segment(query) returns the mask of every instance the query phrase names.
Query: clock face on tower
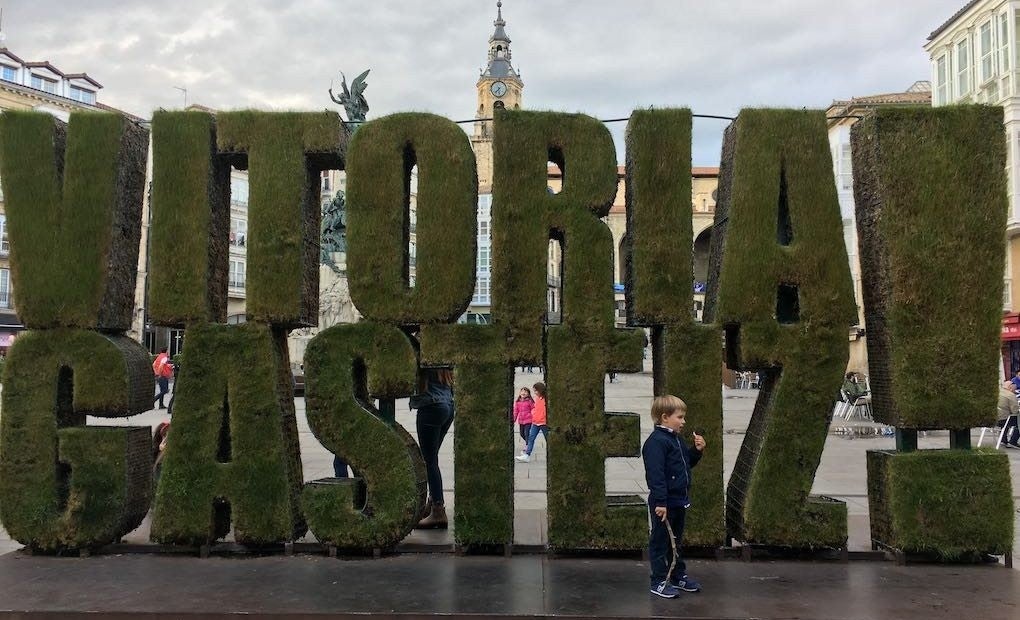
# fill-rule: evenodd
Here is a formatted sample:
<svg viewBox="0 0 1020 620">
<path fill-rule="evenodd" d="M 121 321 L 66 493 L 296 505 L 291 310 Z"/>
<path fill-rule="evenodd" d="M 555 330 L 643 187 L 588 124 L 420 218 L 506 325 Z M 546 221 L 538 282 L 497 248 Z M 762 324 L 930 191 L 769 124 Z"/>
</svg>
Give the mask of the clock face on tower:
<svg viewBox="0 0 1020 620">
<path fill-rule="evenodd" d="M 491 85 L 490 90 L 493 95 L 497 97 L 503 97 L 507 91 L 507 87 L 505 83 L 501 81 L 496 81 Z"/>
</svg>

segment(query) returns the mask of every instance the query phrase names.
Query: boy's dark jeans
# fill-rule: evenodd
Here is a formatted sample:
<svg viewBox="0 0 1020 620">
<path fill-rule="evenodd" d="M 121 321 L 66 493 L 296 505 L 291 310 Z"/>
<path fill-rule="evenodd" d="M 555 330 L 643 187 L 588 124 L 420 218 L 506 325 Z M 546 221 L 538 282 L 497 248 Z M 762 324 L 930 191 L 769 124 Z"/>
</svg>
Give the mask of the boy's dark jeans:
<svg viewBox="0 0 1020 620">
<path fill-rule="evenodd" d="M 649 510 L 651 525 L 649 540 L 649 553 L 651 585 L 655 586 L 664 581 L 669 580 L 674 583 L 686 574 L 686 566 L 681 557 L 680 546 L 682 540 L 685 521 L 686 508 L 668 508 L 667 515 L 668 527 L 654 511 L 655 507 L 650 505 Z"/>
</svg>

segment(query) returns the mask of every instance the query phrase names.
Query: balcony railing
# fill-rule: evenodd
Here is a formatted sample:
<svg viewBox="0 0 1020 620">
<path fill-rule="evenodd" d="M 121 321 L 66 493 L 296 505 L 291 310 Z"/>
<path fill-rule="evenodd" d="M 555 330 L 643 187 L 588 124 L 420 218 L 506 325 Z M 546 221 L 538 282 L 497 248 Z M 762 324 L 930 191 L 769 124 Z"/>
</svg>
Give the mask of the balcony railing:
<svg viewBox="0 0 1020 620">
<path fill-rule="evenodd" d="M 10 292 L 0 292 L 0 308 L 5 309 L 13 309 L 14 307 L 13 294 Z"/>
<path fill-rule="evenodd" d="M 228 284 L 230 288 L 245 289 L 245 282 L 243 279 L 239 280 L 233 278 L 229 278 Z"/>
</svg>

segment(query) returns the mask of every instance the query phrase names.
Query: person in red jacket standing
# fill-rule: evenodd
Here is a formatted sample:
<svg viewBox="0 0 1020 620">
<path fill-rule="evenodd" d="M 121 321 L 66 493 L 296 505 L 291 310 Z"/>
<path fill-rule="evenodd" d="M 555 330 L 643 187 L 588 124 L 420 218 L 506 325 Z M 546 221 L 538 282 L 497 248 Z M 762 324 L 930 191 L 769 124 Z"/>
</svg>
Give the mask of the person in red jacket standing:
<svg viewBox="0 0 1020 620">
<path fill-rule="evenodd" d="M 158 400 L 159 405 L 158 409 L 165 409 L 164 400 L 164 396 L 169 393 L 169 380 L 173 375 L 173 365 L 167 352 L 167 348 L 164 346 L 154 360 L 152 366 L 159 390 L 154 399 L 154 406 Z"/>
</svg>

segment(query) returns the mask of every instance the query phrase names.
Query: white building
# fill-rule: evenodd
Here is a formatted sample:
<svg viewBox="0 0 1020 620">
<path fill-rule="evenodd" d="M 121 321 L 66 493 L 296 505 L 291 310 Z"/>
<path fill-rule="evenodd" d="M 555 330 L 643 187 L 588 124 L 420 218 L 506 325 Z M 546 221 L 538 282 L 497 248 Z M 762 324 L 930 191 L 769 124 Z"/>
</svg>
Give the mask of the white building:
<svg viewBox="0 0 1020 620">
<path fill-rule="evenodd" d="M 1003 298 L 1004 324 L 1013 326 L 1004 330 L 1002 353 L 1005 376 L 1010 376 L 1020 368 L 1020 332 L 1014 328 L 1020 320 L 1015 312 L 1020 310 L 1020 276 L 1016 271 L 1020 263 L 1020 84 L 1020 49 L 1017 39 L 1020 28 L 1020 0 L 971 0 L 930 34 L 924 48 L 930 55 L 933 87 L 933 105 L 938 106 L 954 104 L 977 103 L 1003 106 L 1007 144 L 1007 187 L 1009 207 L 1005 237 L 1007 244 Z"/>
</svg>

